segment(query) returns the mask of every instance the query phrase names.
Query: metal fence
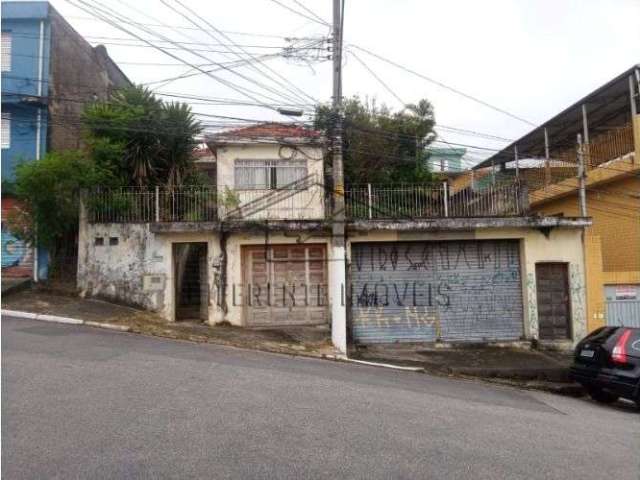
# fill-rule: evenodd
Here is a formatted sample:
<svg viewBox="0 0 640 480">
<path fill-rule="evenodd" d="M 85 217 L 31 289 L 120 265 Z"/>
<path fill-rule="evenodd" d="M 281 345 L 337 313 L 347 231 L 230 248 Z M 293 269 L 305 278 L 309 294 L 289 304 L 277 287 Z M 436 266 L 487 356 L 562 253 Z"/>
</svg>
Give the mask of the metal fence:
<svg viewBox="0 0 640 480">
<path fill-rule="evenodd" d="M 222 192 L 218 192 L 215 187 L 183 187 L 172 189 L 121 188 L 96 190 L 85 196 L 88 221 L 92 223 L 202 222 L 228 218 L 257 219 L 322 219 L 326 217 L 324 210 L 325 190 L 322 185 L 305 183 L 303 187 L 295 189 L 253 190 L 232 190 L 227 188 Z M 406 219 L 452 217 L 482 217 L 515 216 L 526 214 L 528 209 L 527 196 L 522 194 L 522 187 L 516 182 L 511 184 L 491 186 L 476 191 L 470 188 L 459 191 L 451 191 L 446 183 L 434 184 L 372 185 L 350 186 L 345 191 L 345 206 L 347 219 Z"/>
<path fill-rule="evenodd" d="M 129 187 L 121 188 L 96 190 L 89 193 L 84 198 L 89 223 L 137 223 L 160 222 L 187 222 L 214 221 L 217 217 L 217 195 L 215 187 L 184 187 L 169 189 L 158 188 L 152 189 Z"/>
<path fill-rule="evenodd" d="M 450 191 L 447 184 L 403 184 L 392 186 L 384 186 L 369 184 L 348 187 L 345 192 L 346 217 L 356 219 L 423 218 L 516 216 L 525 214 L 528 209 L 527 196 L 522 194 L 522 188 L 517 181 L 507 185 L 489 186 L 479 191 L 468 188 L 454 192 Z"/>
</svg>

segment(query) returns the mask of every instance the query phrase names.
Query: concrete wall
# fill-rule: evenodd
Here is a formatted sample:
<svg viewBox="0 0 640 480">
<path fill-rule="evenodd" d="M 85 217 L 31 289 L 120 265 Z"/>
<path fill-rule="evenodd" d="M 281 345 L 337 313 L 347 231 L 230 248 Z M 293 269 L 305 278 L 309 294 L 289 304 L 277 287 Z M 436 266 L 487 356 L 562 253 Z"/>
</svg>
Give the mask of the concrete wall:
<svg viewBox="0 0 640 480">
<path fill-rule="evenodd" d="M 173 243 L 192 242 L 206 242 L 208 246 L 207 266 L 209 266 L 208 285 L 210 296 L 209 320 L 212 324 L 219 317 L 215 301 L 214 268 L 220 254 L 218 237 L 210 233 L 172 234 L 156 234 L 150 231 L 150 224 L 90 224 L 81 229 L 79 239 L 78 286 L 82 295 L 99 297 L 140 307 L 159 313 L 168 321 L 174 321 L 174 276 L 172 247 Z M 110 245 L 110 238 L 118 238 L 118 245 Z M 102 238 L 104 245 L 96 245 L 96 238 Z"/>
<path fill-rule="evenodd" d="M 520 240 L 521 250 L 521 268 L 523 307 L 523 324 L 525 336 L 532 339 L 538 338 L 538 321 L 535 264 L 539 262 L 566 262 L 569 266 L 572 319 L 572 337 L 575 342 L 586 334 L 586 310 L 584 254 L 581 229 L 556 228 L 550 231 L 548 236 L 536 229 L 481 229 L 459 232 L 393 232 L 375 231 L 350 237 L 347 244 L 347 252 L 349 260 L 351 259 L 351 246 L 359 242 L 372 242 L 465 240 L 516 239 Z"/>
<path fill-rule="evenodd" d="M 51 53 L 49 113 L 51 120 L 49 128 L 49 148 L 55 150 L 78 148 L 83 145 L 82 130 L 79 120 L 86 103 L 99 99 L 105 100 L 118 88 L 128 85 L 130 80 L 115 66 L 106 53 L 106 49 L 102 46 L 93 47 L 83 38 L 52 8 L 50 13 L 51 31 Z"/>
<path fill-rule="evenodd" d="M 140 306 L 157 312 L 170 321 L 174 320 L 174 289 L 172 245 L 178 242 L 208 242 L 209 323 L 214 324 L 225 320 L 234 325 L 243 326 L 245 321 L 241 296 L 234 298 L 233 285 L 243 285 L 242 247 L 250 245 L 307 243 L 326 244 L 328 256 L 327 279 L 336 278 L 336 270 L 342 263 L 332 261 L 329 237 L 310 237 L 305 232 L 298 235 L 270 234 L 268 238 L 258 233 L 230 233 L 226 239 L 227 264 L 226 275 L 226 313 L 222 308 L 222 302 L 218 302 L 218 287 L 221 274 L 220 267 L 220 234 L 211 232 L 193 233 L 152 233 L 149 224 L 84 224 L 80 231 L 80 247 L 78 281 L 83 294 L 99 296 Z M 544 233 L 530 228 L 506 229 L 481 229 L 457 232 L 415 232 L 375 231 L 351 235 L 347 243 L 347 256 L 351 259 L 351 247 L 358 242 L 392 242 L 396 241 L 516 239 L 520 241 L 523 309 L 523 328 L 526 338 L 538 339 L 538 319 L 535 269 L 538 262 L 561 262 L 569 264 L 570 302 L 572 318 L 572 337 L 575 342 L 587 333 L 587 313 L 584 252 L 581 228 L 556 228 Z M 333 292 L 330 302 L 341 302 L 340 289 L 328 289 Z M 118 245 L 110 245 L 110 238 L 118 237 Z M 104 245 L 96 245 L 96 237 L 102 237 Z"/>
<path fill-rule="evenodd" d="M 284 158 L 281 155 L 282 145 L 267 144 L 259 145 L 251 144 L 220 147 L 217 151 L 217 185 L 219 196 L 224 197 L 224 193 L 227 188 L 236 191 L 242 204 L 255 200 L 270 192 L 262 190 L 236 190 L 234 183 L 234 167 L 236 159 L 249 160 L 303 160 L 307 162 L 308 174 L 314 176 L 314 180 L 319 184 L 283 200 L 251 214 L 249 218 L 258 219 L 322 219 L 324 215 L 324 201 L 323 150 L 318 147 L 300 146 L 295 149 L 287 147 L 288 152 Z M 226 206 L 220 205 L 220 210 L 223 215 Z M 229 205 L 226 210 L 233 210 L 233 206 Z"/>
</svg>

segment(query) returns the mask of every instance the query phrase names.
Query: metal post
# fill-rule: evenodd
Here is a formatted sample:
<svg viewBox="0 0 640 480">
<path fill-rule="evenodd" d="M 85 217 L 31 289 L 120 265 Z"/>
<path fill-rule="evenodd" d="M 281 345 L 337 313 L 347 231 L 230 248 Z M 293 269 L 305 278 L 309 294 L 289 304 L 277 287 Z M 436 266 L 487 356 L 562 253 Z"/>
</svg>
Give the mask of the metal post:
<svg viewBox="0 0 640 480">
<path fill-rule="evenodd" d="M 159 189 L 160 191 L 159 186 L 155 186 L 155 221 L 159 223 L 160 221 L 160 210 Z"/>
<path fill-rule="evenodd" d="M 443 182 L 443 198 L 444 212 L 444 216 L 447 217 L 449 216 L 448 207 L 448 186 L 447 181 Z"/>
<path fill-rule="evenodd" d="M 346 284 L 346 260 L 345 239 L 344 184 L 342 148 L 342 39 L 342 0 L 333 0 L 333 34 L 332 38 L 333 82 L 333 91 L 332 114 L 333 120 L 332 153 L 333 195 L 332 236 L 332 248 L 330 277 L 332 336 L 332 344 L 343 353 L 347 353 L 347 319 L 346 304 L 343 300 L 343 289 Z"/>
<path fill-rule="evenodd" d="M 632 117 L 636 117 L 634 116 L 637 115 L 637 107 L 635 97 L 635 91 L 634 85 L 633 76 L 629 76 L 629 89 L 630 97 L 631 111 Z"/>
<path fill-rule="evenodd" d="M 591 161 L 589 139 L 589 132 L 587 114 L 587 109 L 586 104 L 583 104 L 582 107 L 583 134 L 583 146 L 582 151 L 583 157 L 583 163 L 585 171 L 589 169 L 591 165 Z M 586 156 L 586 161 L 584 158 Z"/>
<path fill-rule="evenodd" d="M 369 219 L 372 219 L 372 194 L 371 183 L 367 184 L 368 192 L 368 213 Z"/>
<path fill-rule="evenodd" d="M 517 145 L 514 145 L 514 153 L 515 163 L 516 173 L 516 177 L 519 178 L 519 161 Z"/>
<path fill-rule="evenodd" d="M 496 186 L 495 185 L 495 164 L 494 160 L 492 160 L 491 167 L 492 185 Z"/>
<path fill-rule="evenodd" d="M 548 133 L 546 127 L 544 129 L 545 157 L 545 162 L 544 181 L 545 189 L 550 183 L 551 172 L 550 169 L 550 159 L 549 142 Z"/>
<path fill-rule="evenodd" d="M 584 154 L 583 149 L 584 147 L 581 134 L 578 134 L 577 137 L 578 169 L 579 191 L 579 202 L 580 214 L 583 218 L 587 216 L 586 203 L 586 184 L 585 186 L 586 172 L 584 162 Z"/>
</svg>

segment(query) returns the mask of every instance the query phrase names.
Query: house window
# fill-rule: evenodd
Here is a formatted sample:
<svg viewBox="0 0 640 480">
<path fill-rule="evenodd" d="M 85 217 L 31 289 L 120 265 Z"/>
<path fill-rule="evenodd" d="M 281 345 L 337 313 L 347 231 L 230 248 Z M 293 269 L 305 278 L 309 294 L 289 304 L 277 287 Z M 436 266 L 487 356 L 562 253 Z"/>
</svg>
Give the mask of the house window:
<svg viewBox="0 0 640 480">
<path fill-rule="evenodd" d="M 10 148 L 11 144 L 11 114 L 7 112 L 3 112 L 1 115 L 0 128 L 1 126 L 1 148 L 4 149 Z"/>
<path fill-rule="evenodd" d="M 234 168 L 234 184 L 236 189 L 248 190 L 257 189 L 300 189 L 301 187 L 295 183 L 304 180 L 308 175 L 308 171 L 306 161 L 302 160 L 236 160 Z"/>
<path fill-rule="evenodd" d="M 12 36 L 10 32 L 3 31 L 1 34 L 1 42 L 0 55 L 1 71 L 5 72 L 11 71 L 11 60 L 12 40 Z"/>
<path fill-rule="evenodd" d="M 109 245 L 112 246 L 117 246 L 119 242 L 119 241 L 118 237 L 110 237 L 109 240 Z"/>
</svg>

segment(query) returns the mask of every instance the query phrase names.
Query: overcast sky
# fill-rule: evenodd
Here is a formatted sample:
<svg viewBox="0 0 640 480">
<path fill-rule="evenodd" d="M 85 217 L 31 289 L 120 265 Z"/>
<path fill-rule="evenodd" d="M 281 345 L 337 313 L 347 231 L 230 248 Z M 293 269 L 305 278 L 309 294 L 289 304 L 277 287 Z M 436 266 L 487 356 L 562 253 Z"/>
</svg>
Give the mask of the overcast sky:
<svg viewBox="0 0 640 480">
<path fill-rule="evenodd" d="M 344 95 L 370 96 L 396 109 L 402 105 L 350 54 L 354 51 L 405 103 L 427 98 L 434 104 L 437 123 L 514 139 L 530 130 L 531 126 L 487 108 L 354 49 L 353 45 L 363 47 L 449 86 L 539 124 L 640 60 L 640 0 L 346 0 Z M 279 52 L 289 44 L 283 37 L 323 38 L 330 30 L 293 0 L 256 0 L 210 1 L 180 0 L 198 14 L 187 16 L 200 24 L 203 18 L 217 29 L 248 34 L 228 34 L 254 55 Z M 190 68 L 154 48 L 131 46 L 143 42 L 127 40 L 131 35 L 92 17 L 65 0 L 53 0 L 54 7 L 92 44 L 105 43 L 109 53 L 133 82 L 151 82 L 188 72 Z M 167 24 L 175 28 L 148 26 L 153 32 L 142 32 L 120 22 L 123 26 L 150 40 L 156 32 L 200 51 L 195 54 L 179 49 L 167 50 L 186 61 L 199 64 L 237 60 L 228 47 L 194 26 L 159 0 L 103 0 L 99 3 L 134 21 L 144 24 Z M 306 61 L 277 58 L 265 63 L 313 98 L 329 102 L 331 93 L 331 62 L 308 57 Z M 249 98 L 210 77 L 201 74 L 155 87 L 161 92 L 235 99 L 252 102 Z M 196 112 L 247 118 L 288 120 L 268 109 L 252 106 L 200 104 L 192 100 Z M 445 141 L 492 148 L 505 144 L 482 137 L 463 135 L 442 129 L 439 133 Z M 331 0 L 298 0 L 328 23 L 331 19 Z M 261 88 L 225 71 L 214 73 L 221 78 L 255 90 Z M 270 82 L 246 66 L 235 70 L 248 78 Z M 484 158 L 490 151 L 471 148 L 469 158 Z M 285 89 L 271 83 L 276 92 L 262 92 L 279 99 Z M 327 51 L 309 50 L 310 56 L 327 55 Z M 164 0 L 168 4 L 180 10 L 177 0 Z M 291 12 L 277 3 L 288 6 L 310 18 Z"/>
</svg>

